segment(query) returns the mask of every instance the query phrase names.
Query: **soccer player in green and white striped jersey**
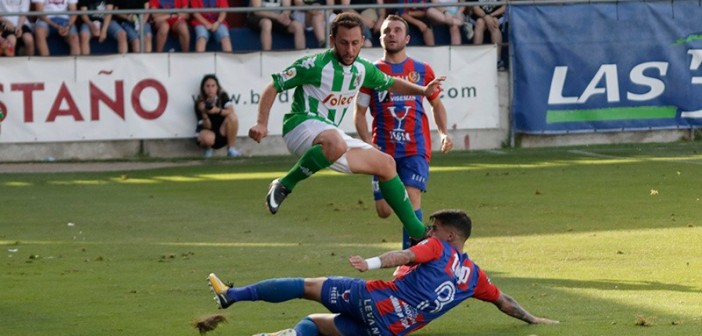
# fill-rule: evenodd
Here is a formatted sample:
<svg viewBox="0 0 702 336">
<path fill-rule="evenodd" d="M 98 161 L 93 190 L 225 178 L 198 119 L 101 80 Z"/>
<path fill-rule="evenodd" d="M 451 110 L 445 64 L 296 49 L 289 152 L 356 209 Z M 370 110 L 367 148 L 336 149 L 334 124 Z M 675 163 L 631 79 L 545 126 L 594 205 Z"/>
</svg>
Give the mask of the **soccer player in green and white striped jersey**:
<svg viewBox="0 0 702 336">
<path fill-rule="evenodd" d="M 412 238 L 422 239 L 425 233 L 425 227 L 415 214 L 403 184 L 397 175 L 394 159 L 371 145 L 347 135 L 338 126 L 345 115 L 354 104 L 356 94 L 362 86 L 377 90 L 385 90 L 405 95 L 419 95 L 430 96 L 438 89 L 445 76 L 438 77 L 425 86 L 420 86 L 399 78 L 389 77 L 367 60 L 358 58 L 364 39 L 362 32 L 363 22 L 357 14 L 345 12 L 336 16 L 331 25 L 330 42 L 333 48 L 321 53 L 301 58 L 282 72 L 273 74 L 273 80 L 264 89 L 260 99 L 257 122 L 249 131 L 249 137 L 258 142 L 267 136 L 269 115 L 277 93 L 294 88 L 292 110 L 284 116 L 283 137 L 289 150 L 301 158 L 287 174 L 271 183 L 266 199 L 266 204 L 270 212 L 275 214 L 284 199 L 300 181 L 327 167 L 343 173 L 358 173 L 378 176 L 381 192 Z"/>
</svg>

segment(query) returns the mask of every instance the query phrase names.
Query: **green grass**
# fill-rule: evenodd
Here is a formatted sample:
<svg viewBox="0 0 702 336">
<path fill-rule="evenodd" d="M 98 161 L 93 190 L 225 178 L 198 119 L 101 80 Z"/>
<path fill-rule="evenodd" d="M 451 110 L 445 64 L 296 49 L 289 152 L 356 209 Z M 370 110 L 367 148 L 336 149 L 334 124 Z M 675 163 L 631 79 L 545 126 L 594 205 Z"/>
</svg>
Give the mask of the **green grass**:
<svg viewBox="0 0 702 336">
<path fill-rule="evenodd" d="M 393 270 L 381 270 L 362 274 L 353 271 L 345 259 L 350 255 L 372 256 L 399 247 L 399 222 L 375 218 L 368 177 L 341 175 L 325 171 L 299 185 L 275 217 L 267 213 L 262 203 L 269 182 L 293 165 L 291 156 L 224 161 L 215 160 L 203 166 L 125 172 L 0 175 L 0 328 L 4 335 L 197 335 L 189 321 L 216 311 L 204 279 L 210 271 L 241 285 L 271 277 L 338 275 L 388 279 Z M 502 314 L 491 305 L 470 299 L 416 334 L 420 335 L 696 335 L 702 328 L 702 149 L 699 143 L 664 144 L 470 152 L 434 156 L 428 194 L 424 195 L 424 214 L 443 208 L 466 208 L 475 222 L 472 236 L 466 250 L 491 276 L 492 281 L 534 314 L 563 321 L 555 326 L 530 326 Z M 290 327 L 308 313 L 325 311 L 319 304 L 298 300 L 284 304 L 242 303 L 224 311 L 231 320 L 210 335 L 244 335 Z"/>
</svg>

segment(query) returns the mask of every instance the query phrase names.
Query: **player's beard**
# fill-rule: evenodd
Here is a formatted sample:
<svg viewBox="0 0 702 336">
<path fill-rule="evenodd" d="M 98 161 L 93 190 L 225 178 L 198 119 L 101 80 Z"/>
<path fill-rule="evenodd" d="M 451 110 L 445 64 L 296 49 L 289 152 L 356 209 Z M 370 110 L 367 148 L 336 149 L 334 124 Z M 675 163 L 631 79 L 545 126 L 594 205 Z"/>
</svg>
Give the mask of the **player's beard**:
<svg viewBox="0 0 702 336">
<path fill-rule="evenodd" d="M 339 50 L 334 49 L 334 55 L 337 59 L 338 61 L 344 65 L 349 66 L 353 64 L 357 59 L 358 58 L 358 54 L 356 54 L 350 62 L 351 63 L 346 63 L 345 58 L 337 51 Z"/>
<path fill-rule="evenodd" d="M 396 46 L 393 47 L 395 48 L 388 46 L 388 43 L 383 43 L 384 50 L 387 54 L 391 55 L 395 55 L 401 52 L 406 48 L 406 44 L 402 43 L 398 40 L 399 41 L 392 43 Z"/>
</svg>

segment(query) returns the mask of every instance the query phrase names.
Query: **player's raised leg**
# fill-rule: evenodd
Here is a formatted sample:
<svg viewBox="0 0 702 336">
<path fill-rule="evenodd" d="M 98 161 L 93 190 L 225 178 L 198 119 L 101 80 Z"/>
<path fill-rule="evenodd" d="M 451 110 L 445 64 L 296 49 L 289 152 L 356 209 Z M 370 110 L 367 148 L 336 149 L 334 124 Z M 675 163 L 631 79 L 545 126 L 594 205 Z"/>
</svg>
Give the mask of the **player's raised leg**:
<svg viewBox="0 0 702 336">
<path fill-rule="evenodd" d="M 360 173 L 377 176 L 379 181 L 378 186 L 383 196 L 395 213 L 400 219 L 410 236 L 416 239 L 420 239 L 424 237 L 426 228 L 424 224 L 418 219 L 404 185 L 397 174 L 394 159 L 389 155 L 381 152 L 374 148 L 367 149 L 353 148 L 346 153 L 346 157 L 350 170 L 354 173 Z"/>
</svg>

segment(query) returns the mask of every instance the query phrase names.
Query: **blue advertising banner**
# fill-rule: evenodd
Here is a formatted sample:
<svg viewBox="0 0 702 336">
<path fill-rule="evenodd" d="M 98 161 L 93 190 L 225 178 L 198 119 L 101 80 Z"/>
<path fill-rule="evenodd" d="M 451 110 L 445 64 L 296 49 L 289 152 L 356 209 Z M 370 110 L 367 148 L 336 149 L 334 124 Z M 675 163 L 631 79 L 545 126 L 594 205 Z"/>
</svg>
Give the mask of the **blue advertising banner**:
<svg viewBox="0 0 702 336">
<path fill-rule="evenodd" d="M 515 131 L 521 133 L 557 133 L 702 127 L 702 20 L 702 2 L 693 1 L 627 2 L 554 5 L 514 5 L 509 7 L 510 39 L 514 54 L 514 88 L 513 107 Z"/>
</svg>

